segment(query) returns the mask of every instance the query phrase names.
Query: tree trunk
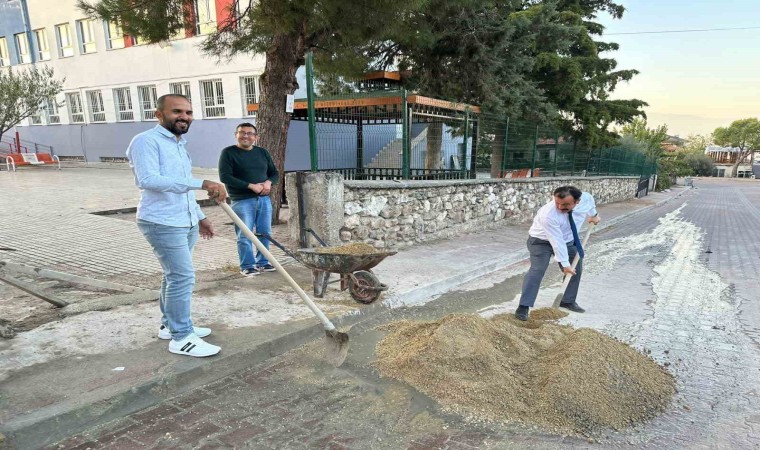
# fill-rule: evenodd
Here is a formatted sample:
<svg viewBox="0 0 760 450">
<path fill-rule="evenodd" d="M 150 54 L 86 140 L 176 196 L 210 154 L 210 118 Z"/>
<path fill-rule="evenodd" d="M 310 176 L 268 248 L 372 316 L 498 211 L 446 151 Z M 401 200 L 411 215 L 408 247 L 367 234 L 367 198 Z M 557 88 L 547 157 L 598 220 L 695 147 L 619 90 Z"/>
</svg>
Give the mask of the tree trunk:
<svg viewBox="0 0 760 450">
<path fill-rule="evenodd" d="M 747 157 L 749 153 L 744 151 L 741 151 L 737 156 L 736 162 L 734 163 L 732 167 L 732 171 L 730 177 L 735 178 L 738 176 L 738 168 L 746 158 Z"/>
<path fill-rule="evenodd" d="M 432 122 L 428 124 L 427 135 L 427 148 L 425 162 L 425 169 L 441 169 L 441 163 L 442 141 L 443 126 L 442 122 Z"/>
<path fill-rule="evenodd" d="M 293 94 L 298 87 L 296 76 L 296 71 L 305 51 L 303 35 L 298 33 L 275 35 L 266 53 L 266 66 L 260 80 L 261 90 L 261 99 L 256 121 L 260 136 L 259 145 L 269 151 L 280 176 L 280 182 L 270 193 L 273 209 L 272 220 L 274 225 L 278 223 L 284 183 L 284 170 L 285 154 L 290 118 L 290 114 L 285 111 L 287 95 Z"/>
</svg>

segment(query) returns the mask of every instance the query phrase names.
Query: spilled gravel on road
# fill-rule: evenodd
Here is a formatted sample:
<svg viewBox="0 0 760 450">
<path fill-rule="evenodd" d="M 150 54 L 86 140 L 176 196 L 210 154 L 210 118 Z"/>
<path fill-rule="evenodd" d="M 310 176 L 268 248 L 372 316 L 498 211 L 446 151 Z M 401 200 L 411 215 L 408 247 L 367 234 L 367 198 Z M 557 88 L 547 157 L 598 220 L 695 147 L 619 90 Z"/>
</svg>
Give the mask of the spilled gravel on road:
<svg viewBox="0 0 760 450">
<path fill-rule="evenodd" d="M 592 329 L 578 329 L 549 322 L 561 316 L 547 308 L 534 310 L 528 323 L 519 323 L 510 313 L 489 319 L 472 314 L 452 314 L 433 322 L 401 321 L 383 326 L 390 333 L 378 344 L 376 365 L 382 376 L 402 380 L 439 402 L 444 408 L 472 419 L 538 425 L 555 432 L 591 435 L 606 429 L 621 429 L 652 418 L 664 410 L 675 392 L 675 381 L 667 371 L 631 347 Z"/>
<path fill-rule="evenodd" d="M 683 219 L 682 211 L 689 203 L 684 203 L 680 207 L 657 219 L 658 225 L 649 232 L 630 235 L 625 237 L 605 240 L 593 243 L 593 254 L 584 260 L 584 272 L 603 273 L 613 269 L 620 264 L 621 259 L 630 258 L 635 255 L 651 253 L 655 249 L 669 247 L 683 232 L 685 227 L 690 228 L 695 238 L 701 234 L 698 228 Z"/>
</svg>

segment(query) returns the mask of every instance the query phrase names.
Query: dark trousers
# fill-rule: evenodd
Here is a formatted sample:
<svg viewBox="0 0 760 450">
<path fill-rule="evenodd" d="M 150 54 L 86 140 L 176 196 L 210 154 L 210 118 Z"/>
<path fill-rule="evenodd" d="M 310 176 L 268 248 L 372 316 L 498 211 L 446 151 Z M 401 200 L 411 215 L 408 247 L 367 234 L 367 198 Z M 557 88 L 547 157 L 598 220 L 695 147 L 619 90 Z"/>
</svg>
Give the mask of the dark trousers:
<svg viewBox="0 0 760 450">
<path fill-rule="evenodd" d="M 533 307 L 543 278 L 548 267 L 553 254 L 553 250 L 549 241 L 540 239 L 533 237 L 529 237 L 526 244 L 530 254 L 530 268 L 523 281 L 522 288 L 522 292 L 519 304 L 523 306 Z M 572 277 L 563 297 L 562 303 L 571 303 L 575 302 L 582 272 L 582 261 L 581 259 L 575 269 L 576 275 Z M 570 262 L 572 262 L 577 252 L 573 242 L 568 242 L 567 246 Z"/>
</svg>

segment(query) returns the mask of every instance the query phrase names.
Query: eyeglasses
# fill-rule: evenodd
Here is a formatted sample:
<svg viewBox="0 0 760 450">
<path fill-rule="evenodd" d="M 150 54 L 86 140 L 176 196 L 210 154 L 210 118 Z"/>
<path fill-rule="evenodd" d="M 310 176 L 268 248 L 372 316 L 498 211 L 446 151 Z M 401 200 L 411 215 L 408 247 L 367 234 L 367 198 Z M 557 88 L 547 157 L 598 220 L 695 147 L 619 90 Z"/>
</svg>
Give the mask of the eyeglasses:
<svg viewBox="0 0 760 450">
<path fill-rule="evenodd" d="M 256 132 L 237 132 L 238 135 L 243 136 L 247 136 L 251 137 L 256 136 L 259 134 Z"/>
</svg>

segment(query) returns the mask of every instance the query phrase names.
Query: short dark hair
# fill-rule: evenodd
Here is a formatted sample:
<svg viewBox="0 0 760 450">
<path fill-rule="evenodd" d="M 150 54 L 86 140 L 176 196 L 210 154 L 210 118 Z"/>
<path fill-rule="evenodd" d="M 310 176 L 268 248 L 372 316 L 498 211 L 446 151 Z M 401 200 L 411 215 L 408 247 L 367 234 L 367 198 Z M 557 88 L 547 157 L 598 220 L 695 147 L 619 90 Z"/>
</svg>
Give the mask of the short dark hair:
<svg viewBox="0 0 760 450">
<path fill-rule="evenodd" d="M 572 196 L 574 200 L 578 201 L 583 193 L 579 189 L 573 186 L 562 186 L 554 189 L 553 195 L 562 199 L 570 195 Z"/>
<path fill-rule="evenodd" d="M 175 97 L 182 98 L 189 102 L 190 104 L 190 99 L 186 96 L 181 94 L 177 94 L 169 93 L 171 94 L 166 94 L 161 96 L 157 99 L 156 108 L 157 110 L 162 111 L 164 107 L 165 101 L 168 98 Z"/>
<path fill-rule="evenodd" d="M 253 128 L 256 133 L 258 133 L 258 130 L 256 126 L 250 123 L 246 122 L 238 125 L 237 126 L 235 130 L 236 132 L 241 128 L 246 127 Z"/>
</svg>

